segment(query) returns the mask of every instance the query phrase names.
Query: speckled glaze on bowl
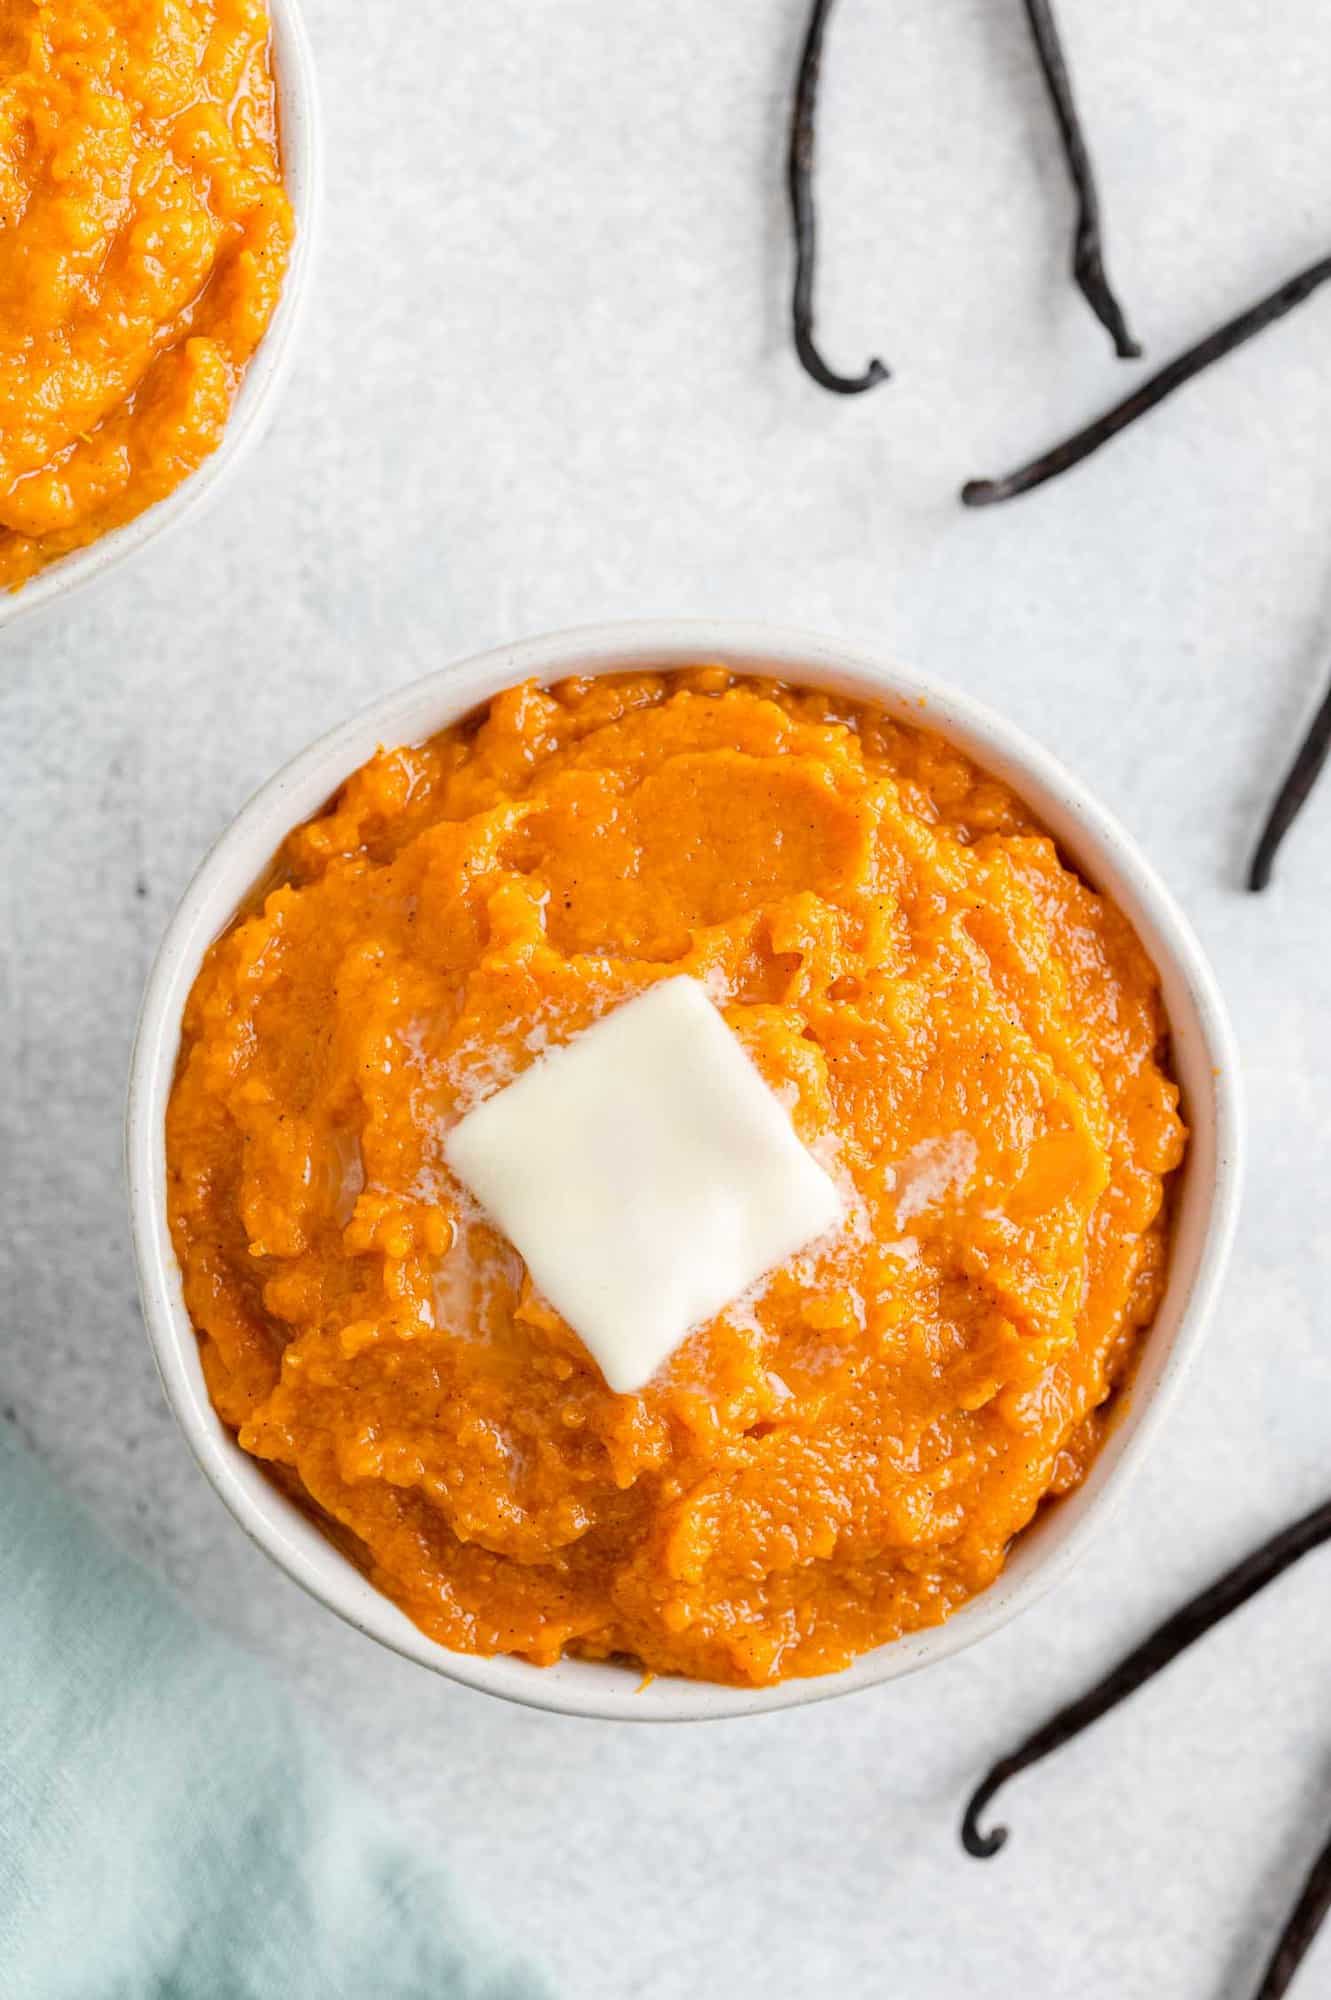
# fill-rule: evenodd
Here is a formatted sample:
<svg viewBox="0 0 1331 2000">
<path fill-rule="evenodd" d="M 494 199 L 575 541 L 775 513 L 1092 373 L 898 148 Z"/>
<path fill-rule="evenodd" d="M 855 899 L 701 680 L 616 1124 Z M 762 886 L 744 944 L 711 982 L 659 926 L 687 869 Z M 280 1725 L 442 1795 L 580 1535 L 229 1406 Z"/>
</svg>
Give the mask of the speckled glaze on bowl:
<svg viewBox="0 0 1331 2000">
<path fill-rule="evenodd" d="M 313 56 L 297 0 L 268 0 L 272 31 L 273 65 L 278 98 L 283 177 L 294 210 L 296 234 L 282 293 L 271 322 L 243 374 L 220 446 L 174 491 L 129 522 L 48 565 L 16 592 L 0 592 L 0 630 L 47 610 L 120 567 L 215 499 L 258 441 L 274 411 L 287 378 L 308 293 L 317 236 L 322 186 L 322 132 Z"/>
<path fill-rule="evenodd" d="M 530 1706 L 615 1720 L 678 1721 L 755 1714 L 831 1698 L 909 1674 L 969 1646 L 1007 1622 L 1066 1575 L 1118 1501 L 1175 1397 L 1200 1344 L 1228 1256 L 1239 1197 L 1242 1120 L 1237 1056 L 1214 979 L 1184 916 L 1128 836 L 1052 757 L 968 696 L 868 653 L 798 632 L 707 621 L 670 621 L 605 627 L 534 639 L 452 666 L 383 699 L 291 761 L 250 801 L 204 860 L 167 930 L 148 983 L 132 1062 L 127 1125 L 127 1166 L 132 1225 L 146 1321 L 166 1394 L 203 1471 L 249 1535 L 314 1597 L 381 1644 L 459 1682 Z M 680 666 L 703 660 L 851 695 L 946 735 L 1021 794 L 1088 880 L 1114 898 L 1131 920 L 1160 972 L 1191 1141 L 1183 1173 L 1168 1284 L 1129 1399 L 1085 1482 L 1019 1538 L 1002 1577 L 943 1624 L 877 1648 L 834 1675 L 750 1689 L 663 1677 L 644 1686 L 631 1667 L 569 1660 L 544 1670 L 512 1657 L 484 1658 L 448 1650 L 425 1635 L 348 1561 L 239 1448 L 210 1405 L 167 1223 L 164 1122 L 185 1002 L 203 956 L 291 828 L 309 817 L 379 745 L 422 740 L 517 681 Z"/>
</svg>

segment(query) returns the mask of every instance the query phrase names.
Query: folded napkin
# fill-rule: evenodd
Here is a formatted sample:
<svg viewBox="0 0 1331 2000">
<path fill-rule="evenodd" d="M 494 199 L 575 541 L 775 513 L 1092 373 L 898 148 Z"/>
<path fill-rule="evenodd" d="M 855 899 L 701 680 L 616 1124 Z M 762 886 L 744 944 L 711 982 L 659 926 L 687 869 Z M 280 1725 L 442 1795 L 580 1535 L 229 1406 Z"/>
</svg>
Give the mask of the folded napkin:
<svg viewBox="0 0 1331 2000">
<path fill-rule="evenodd" d="M 437 1867 L 340 1774 L 328 1749 L 286 1696 L 248 1659 L 196 1623 L 146 1571 L 104 1543 L 0 1422 L 0 1991 L 11 2000 L 328 2000 L 549 2000 L 543 1978 L 478 1936 Z"/>
</svg>

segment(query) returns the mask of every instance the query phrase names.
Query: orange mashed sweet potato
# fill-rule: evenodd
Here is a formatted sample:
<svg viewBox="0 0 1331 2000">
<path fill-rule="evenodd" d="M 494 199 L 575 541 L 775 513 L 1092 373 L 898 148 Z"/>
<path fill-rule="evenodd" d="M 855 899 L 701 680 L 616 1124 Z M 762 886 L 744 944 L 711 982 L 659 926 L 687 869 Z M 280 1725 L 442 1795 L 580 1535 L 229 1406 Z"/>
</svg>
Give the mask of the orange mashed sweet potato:
<svg viewBox="0 0 1331 2000">
<path fill-rule="evenodd" d="M 1121 913 L 1068 868 L 1018 799 L 942 740 L 852 702 L 700 669 L 517 687 L 425 745 L 381 751 L 285 843 L 265 890 L 211 949 L 190 996 L 167 1130 L 171 1224 L 213 1400 L 224 1421 L 429 1635 L 467 1652 L 630 1657 L 651 1670 L 745 1683 L 833 1671 L 876 1644 L 938 1621 L 997 1577 L 1014 1536 L 1086 1473 L 1160 1297 L 1167 1252 L 1165 1182 L 1185 1150 L 1155 973 Z M 443 1137 L 464 1109 L 649 983 L 684 971 L 702 979 L 808 1143 L 834 1158 L 851 1208 L 847 1227 L 690 1336 L 642 1394 L 612 1394 L 574 1333 L 534 1290 L 516 1252 L 469 1206 L 443 1162 Z"/>
<path fill-rule="evenodd" d="M 276 307 L 294 232 L 281 174 L 265 0 L 0 0 L 0 588 L 17 588 L 48 562 L 126 522 L 175 489 L 220 443 L 236 386 Z"/>
</svg>

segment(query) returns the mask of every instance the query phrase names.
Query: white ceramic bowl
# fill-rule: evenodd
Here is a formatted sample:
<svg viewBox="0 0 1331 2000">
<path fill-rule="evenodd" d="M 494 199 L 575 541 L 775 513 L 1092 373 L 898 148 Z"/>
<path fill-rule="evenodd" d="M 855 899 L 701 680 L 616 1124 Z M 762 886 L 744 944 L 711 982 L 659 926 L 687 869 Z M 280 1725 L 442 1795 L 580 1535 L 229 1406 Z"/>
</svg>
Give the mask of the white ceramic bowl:
<svg viewBox="0 0 1331 2000">
<path fill-rule="evenodd" d="M 274 410 L 288 374 L 312 273 L 321 191 L 321 128 L 314 61 L 297 0 L 269 0 L 284 179 L 294 210 L 296 235 L 282 293 L 271 323 L 242 377 L 220 446 L 175 491 L 120 528 L 54 562 L 16 592 L 0 593 L 0 629 L 37 613 L 114 570 L 216 497 L 261 435 Z"/>
<path fill-rule="evenodd" d="M 1214 980 L 1182 913 L 1127 835 L 1054 759 L 967 696 L 869 655 L 810 636 L 756 626 L 671 621 L 574 632 L 514 645 L 443 670 L 380 701 L 297 757 L 250 801 L 201 865 L 166 933 L 148 984 L 132 1063 L 127 1128 L 127 1164 L 133 1231 L 146 1320 L 167 1397 L 205 1474 L 251 1537 L 311 1594 L 362 1631 L 411 1659 L 476 1688 L 533 1706 L 615 1719 L 686 1720 L 750 1714 L 828 1698 L 901 1676 L 948 1656 L 995 1630 L 1064 1576 L 1119 1498 L 1172 1401 L 1201 1340 L 1228 1254 L 1239 1194 L 1241 1113 L 1236 1051 Z M 874 1650 L 837 1675 L 752 1690 L 661 1677 L 639 1692 L 639 1674 L 617 1666 L 568 1660 L 544 1670 L 508 1656 L 488 1659 L 451 1652 L 428 1638 L 362 1576 L 238 1447 L 211 1407 L 169 1237 L 165 1199 L 164 1117 L 178 1051 L 181 1012 L 203 956 L 292 827 L 312 815 L 377 746 L 424 739 L 521 679 L 688 664 L 702 659 L 866 698 L 947 735 L 1022 794 L 1084 874 L 1125 910 L 1159 969 L 1192 1139 L 1185 1166 L 1168 1287 L 1128 1402 L 1085 1482 L 1018 1540 L 1002 1578 L 943 1625 Z"/>
</svg>

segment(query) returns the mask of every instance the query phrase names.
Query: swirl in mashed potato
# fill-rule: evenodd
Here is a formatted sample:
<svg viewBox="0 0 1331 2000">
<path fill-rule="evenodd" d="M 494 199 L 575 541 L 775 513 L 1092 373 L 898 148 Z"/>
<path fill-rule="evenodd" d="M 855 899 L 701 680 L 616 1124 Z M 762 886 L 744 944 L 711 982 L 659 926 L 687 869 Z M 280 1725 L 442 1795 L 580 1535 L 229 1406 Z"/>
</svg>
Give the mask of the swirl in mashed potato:
<svg viewBox="0 0 1331 2000">
<path fill-rule="evenodd" d="M 239 379 L 275 311 L 292 243 L 294 219 L 281 179 L 267 9 L 257 0 L 0 0 L 0 588 L 17 588 L 47 563 L 130 520 L 179 485 L 219 445 Z"/>
</svg>

